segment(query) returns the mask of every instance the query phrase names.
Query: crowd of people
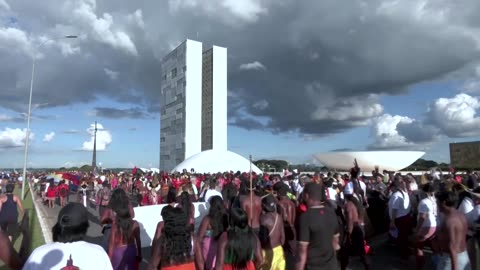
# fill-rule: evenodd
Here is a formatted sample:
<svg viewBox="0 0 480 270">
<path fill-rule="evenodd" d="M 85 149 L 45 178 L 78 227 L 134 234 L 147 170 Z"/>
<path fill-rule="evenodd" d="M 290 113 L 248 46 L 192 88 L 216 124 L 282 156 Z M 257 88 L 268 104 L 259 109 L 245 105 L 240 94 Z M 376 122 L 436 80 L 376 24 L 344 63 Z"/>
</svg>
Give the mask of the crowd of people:
<svg viewBox="0 0 480 270">
<path fill-rule="evenodd" d="M 455 173 L 443 174 L 436 171 L 419 176 L 375 170 L 366 178 L 356 163 L 347 175 L 332 172 L 303 175 L 295 171 L 278 174 L 263 175 L 235 172 L 212 174 L 179 173 L 175 174 L 133 172 L 98 176 L 82 175 L 78 189 L 62 181 L 57 184 L 48 180 L 48 186 L 38 189 L 51 207 L 50 199 L 59 200 L 62 207 L 56 224 L 52 229 L 54 243 L 37 248 L 26 261 L 23 269 L 137 269 L 143 258 L 139 224 L 135 219 L 134 206 L 165 204 L 160 213 L 162 221 L 158 223 L 151 247 L 150 269 L 346 269 L 352 256 L 358 256 L 365 269 L 371 269 L 370 256 L 372 251 L 366 240 L 369 236 L 387 232 L 398 251 L 400 261 L 415 255 L 417 269 L 423 269 L 425 262 L 424 250 L 428 248 L 434 254 L 428 257 L 438 269 L 476 269 L 475 251 L 479 248 L 476 230 L 480 215 L 480 191 L 477 174 L 470 172 L 461 176 Z M 103 230 L 104 242 L 102 247 L 84 241 L 88 228 L 88 208 L 90 203 L 97 205 Z M 194 202 L 205 202 L 208 206 L 208 213 L 196 228 Z M 66 194 L 78 192 L 78 202 L 69 202 L 62 189 L 66 189 Z"/>
</svg>

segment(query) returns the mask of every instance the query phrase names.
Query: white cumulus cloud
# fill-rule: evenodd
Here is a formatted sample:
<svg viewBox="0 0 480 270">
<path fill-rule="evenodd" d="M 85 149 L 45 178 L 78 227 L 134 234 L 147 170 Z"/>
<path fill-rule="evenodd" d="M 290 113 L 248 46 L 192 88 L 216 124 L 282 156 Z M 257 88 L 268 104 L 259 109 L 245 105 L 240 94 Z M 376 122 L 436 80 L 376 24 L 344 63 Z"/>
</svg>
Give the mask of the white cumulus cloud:
<svg viewBox="0 0 480 270">
<path fill-rule="evenodd" d="M 123 30 L 115 29 L 113 15 L 104 12 L 102 17 L 97 17 L 96 12 L 97 12 L 95 0 L 91 2 L 85 1 L 76 2 L 73 8 L 67 3 L 65 9 L 74 9 L 69 11 L 72 15 L 72 20 L 79 24 L 77 25 L 83 28 L 85 32 L 89 32 L 94 39 L 98 41 L 109 45 L 115 48 L 119 49 L 136 56 L 138 53 L 135 44 L 127 33 Z"/>
<path fill-rule="evenodd" d="M 412 124 L 415 120 L 405 116 L 385 114 L 378 117 L 373 120 L 372 134 L 375 140 L 373 144 L 368 147 L 371 149 L 404 148 L 412 144 L 407 141 L 406 137 L 400 134 L 397 128 L 399 124 Z"/>
<path fill-rule="evenodd" d="M 98 123 L 97 122 L 97 126 L 96 147 L 97 151 L 105 151 L 107 148 L 112 142 L 112 136 L 110 132 L 110 131 L 104 129 L 102 124 Z M 90 139 L 89 140 L 84 142 L 82 146 L 82 150 L 87 151 L 93 151 L 94 141 L 94 136 L 95 124 L 91 124 L 87 131 L 90 135 Z"/>
<path fill-rule="evenodd" d="M 241 69 L 239 70 L 266 70 L 266 68 L 262 63 L 258 61 L 256 61 L 249 63 L 241 64 L 239 68 Z"/>
<path fill-rule="evenodd" d="M 23 147 L 25 145 L 26 133 L 26 129 L 22 129 L 24 130 L 18 128 L 14 129 L 6 127 L 4 130 L 0 130 L 0 149 L 7 149 Z M 34 133 L 30 132 L 30 137 L 29 135 L 30 140 L 34 140 Z"/>
<path fill-rule="evenodd" d="M 480 106 L 480 98 L 461 93 L 451 98 L 440 98 L 433 102 L 429 108 L 429 112 L 428 113 L 430 122 L 441 130 L 446 136 L 453 138 L 461 137 L 480 136 L 480 117 L 476 116 Z"/>
<path fill-rule="evenodd" d="M 15 52 L 25 54 L 32 55 L 33 51 L 32 45 L 27 35 L 27 33 L 22 30 L 16 28 L 10 27 L 0 27 L 0 49 L 6 49 L 11 50 Z"/>
<path fill-rule="evenodd" d="M 47 143 L 52 141 L 53 140 L 55 136 L 55 132 L 51 132 L 46 134 L 45 133 L 43 140 L 43 142 Z"/>
</svg>

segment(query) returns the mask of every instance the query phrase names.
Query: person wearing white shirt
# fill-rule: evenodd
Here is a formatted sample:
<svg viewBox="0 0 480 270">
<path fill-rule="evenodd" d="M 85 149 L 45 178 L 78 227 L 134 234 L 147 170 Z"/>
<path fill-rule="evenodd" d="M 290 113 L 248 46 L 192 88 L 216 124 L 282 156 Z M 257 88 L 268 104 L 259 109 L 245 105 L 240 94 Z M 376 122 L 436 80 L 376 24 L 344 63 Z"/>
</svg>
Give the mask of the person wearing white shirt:
<svg viewBox="0 0 480 270">
<path fill-rule="evenodd" d="M 110 270 L 112 270 L 112 265 L 106 252 L 101 246 L 83 241 L 89 226 L 88 211 L 82 204 L 73 202 L 68 204 L 60 210 L 57 222 L 52 230 L 53 243 L 43 245 L 35 249 L 29 257 L 24 265 L 23 270 L 58 270 L 69 267 L 68 269 Z"/>
<path fill-rule="evenodd" d="M 393 183 L 393 187 L 394 191 L 390 199 L 388 204 L 390 217 L 390 229 L 394 231 L 396 230 L 398 234 L 397 241 L 397 245 L 399 249 L 400 253 L 402 259 L 408 259 L 409 249 L 408 244 L 408 240 L 409 232 L 411 228 L 411 215 L 410 217 L 411 206 L 410 199 L 405 187 L 405 183 L 401 176 L 397 176 Z"/>
<path fill-rule="evenodd" d="M 359 182 L 360 188 L 362 192 L 365 199 L 367 198 L 367 192 L 366 194 L 367 187 L 364 181 L 359 179 Z"/>
<path fill-rule="evenodd" d="M 220 189 L 219 184 L 217 179 L 214 178 L 210 180 L 209 184 L 209 188 L 208 190 L 204 190 L 204 194 L 202 194 L 204 199 L 205 200 L 203 201 L 208 203 L 210 198 L 214 196 L 220 196 L 223 200 L 223 197 L 220 191 L 216 190 L 219 189 Z M 202 197 L 201 195 L 200 197 Z"/>
<path fill-rule="evenodd" d="M 437 225 L 438 210 L 435 196 L 434 195 L 435 191 L 433 183 L 426 183 L 421 189 L 426 193 L 427 197 L 421 200 L 418 206 L 418 219 L 416 233 L 416 259 L 417 269 L 422 269 L 424 264 L 423 248 L 427 243 L 431 239 L 435 233 Z"/>
<path fill-rule="evenodd" d="M 192 189 L 195 196 L 198 196 L 198 190 L 196 186 L 194 181 L 192 179 L 191 183 L 192 181 Z"/>
<path fill-rule="evenodd" d="M 476 265 L 475 246 L 476 239 L 475 236 L 475 229 L 479 222 L 480 214 L 480 188 L 475 188 L 471 194 L 469 191 L 463 191 L 460 195 L 461 202 L 458 208 L 459 212 L 464 213 L 467 220 L 468 227 L 467 238 L 467 248 L 469 255 L 470 260 L 472 265 Z"/>
<path fill-rule="evenodd" d="M 296 176 L 293 181 L 293 191 L 298 195 L 302 193 L 303 192 L 304 180 L 305 179 L 301 179 L 297 176 Z"/>
<path fill-rule="evenodd" d="M 205 198 L 205 202 L 209 202 L 209 199 L 214 196 L 220 196 L 223 200 L 223 197 L 221 193 L 222 192 L 220 192 L 215 189 L 210 189 L 206 191 Z"/>
<path fill-rule="evenodd" d="M 474 203 L 468 191 L 463 191 L 460 195 L 461 202 L 459 206 L 458 205 L 458 210 L 462 213 L 466 215 L 468 215 L 470 212 L 474 210 Z"/>
</svg>

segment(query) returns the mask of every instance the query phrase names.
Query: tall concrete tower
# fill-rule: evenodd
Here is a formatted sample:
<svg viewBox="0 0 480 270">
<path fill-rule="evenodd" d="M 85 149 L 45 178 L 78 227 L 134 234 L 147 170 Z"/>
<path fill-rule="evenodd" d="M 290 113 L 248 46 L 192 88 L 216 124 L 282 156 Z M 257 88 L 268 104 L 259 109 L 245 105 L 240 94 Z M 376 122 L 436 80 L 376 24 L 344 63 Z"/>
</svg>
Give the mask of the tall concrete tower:
<svg viewBox="0 0 480 270">
<path fill-rule="evenodd" d="M 92 168 L 93 172 L 96 172 L 96 143 L 97 127 L 97 121 L 95 121 L 94 132 L 94 140 L 93 151 L 92 164 Z"/>
<path fill-rule="evenodd" d="M 203 72 L 202 95 L 202 151 L 213 149 L 227 150 L 227 49 L 217 46 L 213 46 L 212 48 L 203 52 Z"/>
<path fill-rule="evenodd" d="M 169 171 L 186 159 L 204 150 L 213 149 L 227 149 L 227 49 L 216 46 L 202 53 L 202 43 L 187 39 L 163 59 L 161 63 L 161 80 L 160 155 L 160 170 Z"/>
<path fill-rule="evenodd" d="M 201 152 L 201 113 L 202 85 L 202 43 L 191 40 L 186 40 L 164 58 L 161 64 L 161 115 L 160 119 L 161 123 L 160 138 L 160 169 L 168 171 L 172 169 L 184 160 L 193 155 Z"/>
</svg>

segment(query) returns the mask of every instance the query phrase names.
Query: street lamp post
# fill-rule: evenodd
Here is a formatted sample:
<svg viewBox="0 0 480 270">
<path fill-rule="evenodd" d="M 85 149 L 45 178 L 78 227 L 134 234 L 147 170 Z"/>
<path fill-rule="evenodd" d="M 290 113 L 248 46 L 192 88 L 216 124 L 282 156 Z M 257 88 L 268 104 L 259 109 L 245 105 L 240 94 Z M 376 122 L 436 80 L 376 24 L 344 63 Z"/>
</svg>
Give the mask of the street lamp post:
<svg viewBox="0 0 480 270">
<path fill-rule="evenodd" d="M 31 111 L 32 101 L 33 87 L 35 71 L 35 61 L 36 59 L 34 54 L 32 54 L 32 68 L 30 85 L 29 100 L 28 106 L 27 123 L 26 136 L 25 141 L 24 160 L 22 180 L 22 188 L 21 197 L 23 201 L 25 198 L 25 184 L 27 180 L 26 169 L 27 171 L 28 151 L 29 143 L 30 129 Z M 73 39 L 77 38 L 77 36 L 75 35 L 69 35 L 62 38 Z M 46 43 L 42 42 L 37 48 L 37 49 Z"/>
</svg>

